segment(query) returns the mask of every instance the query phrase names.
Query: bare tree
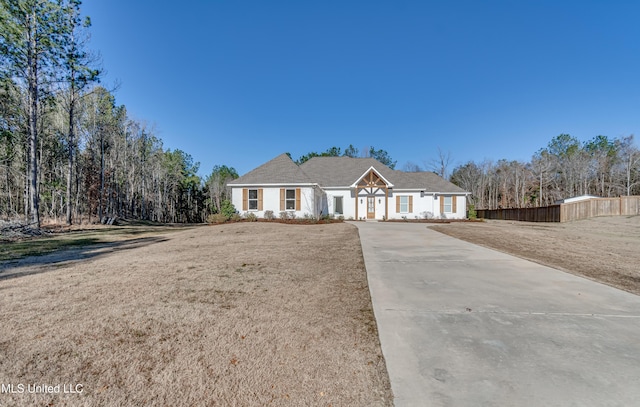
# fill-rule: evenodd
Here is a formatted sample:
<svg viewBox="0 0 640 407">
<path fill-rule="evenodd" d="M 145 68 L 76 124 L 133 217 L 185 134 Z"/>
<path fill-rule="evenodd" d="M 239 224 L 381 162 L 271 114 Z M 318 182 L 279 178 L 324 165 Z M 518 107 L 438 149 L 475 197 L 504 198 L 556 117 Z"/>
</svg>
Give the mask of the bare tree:
<svg viewBox="0 0 640 407">
<path fill-rule="evenodd" d="M 213 211 L 218 212 L 221 210 L 223 200 L 230 198 L 230 192 L 228 189 L 227 184 L 234 179 L 238 178 L 238 172 L 232 167 L 228 167 L 225 165 L 215 165 L 212 171 L 205 183 L 208 189 L 209 195 L 214 206 Z"/>
<path fill-rule="evenodd" d="M 452 157 L 450 152 L 448 150 L 445 154 L 440 147 L 437 147 L 438 153 L 437 157 L 429 160 L 425 165 L 428 169 L 448 180 L 449 174 L 449 168 L 452 163 Z"/>
<path fill-rule="evenodd" d="M 66 106 L 68 115 L 68 125 L 67 142 L 68 156 L 66 202 L 66 221 L 69 226 L 72 222 L 72 178 L 74 166 L 74 154 L 76 147 L 76 138 L 77 103 L 82 91 L 91 83 L 98 81 L 100 71 L 91 67 L 97 59 L 84 50 L 88 35 L 82 29 L 90 27 L 90 21 L 87 17 L 83 22 L 80 15 L 80 0 L 70 0 L 65 9 L 65 17 L 68 26 L 67 37 L 64 45 L 65 51 L 63 64 L 64 82 L 67 86 Z"/>
<path fill-rule="evenodd" d="M 550 182 L 550 176 L 549 174 L 553 167 L 552 160 L 549 153 L 546 149 L 541 149 L 532 157 L 532 166 L 533 172 L 536 177 L 538 182 L 537 205 L 540 206 L 544 206 L 549 204 L 548 194 L 547 190 Z M 544 196 L 546 192 L 548 196 Z"/>
<path fill-rule="evenodd" d="M 633 145 L 634 137 L 635 136 L 631 135 L 620 140 L 617 141 L 619 152 L 619 175 L 618 182 L 623 188 L 624 193 L 628 196 L 632 195 L 636 187 L 640 185 L 640 150 Z"/>
<path fill-rule="evenodd" d="M 403 167 L 403 171 L 408 172 L 420 172 L 424 171 L 420 165 L 410 161 L 408 161 Z"/>
<path fill-rule="evenodd" d="M 534 205 L 543 206 L 548 205 L 559 199 L 584 194 L 594 194 L 606 197 L 628 194 L 640 193 L 640 152 L 634 144 L 633 136 L 618 138 L 612 140 L 604 136 L 597 136 L 584 143 L 567 134 L 561 134 L 550 141 L 547 146 L 537 152 L 529 163 L 501 160 L 494 164 L 489 161 L 478 164 L 470 162 L 454 169 L 451 180 L 473 194 L 470 201 L 476 203 L 478 208 L 489 209 L 500 207 L 518 207 Z"/>
</svg>

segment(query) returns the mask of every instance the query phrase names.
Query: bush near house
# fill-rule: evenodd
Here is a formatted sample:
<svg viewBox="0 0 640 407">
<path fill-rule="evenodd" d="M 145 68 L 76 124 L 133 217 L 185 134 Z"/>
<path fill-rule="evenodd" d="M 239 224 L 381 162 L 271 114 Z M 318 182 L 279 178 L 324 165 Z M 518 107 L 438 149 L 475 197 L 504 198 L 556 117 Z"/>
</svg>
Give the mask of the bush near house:
<svg viewBox="0 0 640 407">
<path fill-rule="evenodd" d="M 333 215 L 325 215 L 319 218 L 309 214 L 304 214 L 303 217 L 297 218 L 295 213 L 286 211 L 280 212 L 277 219 L 273 211 L 268 210 L 264 212 L 264 218 L 258 218 L 256 214 L 252 212 L 245 212 L 241 215 L 235 211 L 229 218 L 224 213 L 220 213 L 209 215 L 205 221 L 209 224 L 221 224 L 229 222 L 271 222 L 291 224 L 309 224 L 332 223 L 340 223 L 345 220 L 343 216 L 336 217 Z"/>
<path fill-rule="evenodd" d="M 469 204 L 468 214 L 468 218 L 471 219 L 477 219 L 477 213 L 475 209 L 475 205 L 471 204 L 470 206 Z"/>
<path fill-rule="evenodd" d="M 222 214 L 226 217 L 227 220 L 232 219 L 233 215 L 237 214 L 237 210 L 236 209 L 230 200 L 224 200 L 221 205 L 220 212 Z"/>
<path fill-rule="evenodd" d="M 234 221 L 238 221 L 242 220 L 242 216 L 240 216 L 232 203 L 228 200 L 224 200 L 221 205 L 220 212 L 215 214 L 212 214 L 207 217 L 206 222 L 210 224 L 219 224 L 224 223 L 230 220 Z"/>
<path fill-rule="evenodd" d="M 219 224 L 224 223 L 228 220 L 226 216 L 224 214 L 218 213 L 216 214 L 212 214 L 207 217 L 206 221 L 210 224 Z"/>
<path fill-rule="evenodd" d="M 271 210 L 266 210 L 264 213 L 264 219 L 270 221 L 274 220 L 275 218 L 274 212 Z"/>
</svg>

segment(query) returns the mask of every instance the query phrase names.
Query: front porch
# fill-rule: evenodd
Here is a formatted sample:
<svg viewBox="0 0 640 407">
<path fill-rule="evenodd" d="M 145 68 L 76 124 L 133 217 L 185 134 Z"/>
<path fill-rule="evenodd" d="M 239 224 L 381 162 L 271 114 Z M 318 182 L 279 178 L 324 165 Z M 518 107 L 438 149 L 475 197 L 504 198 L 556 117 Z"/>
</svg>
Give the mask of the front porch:
<svg viewBox="0 0 640 407">
<path fill-rule="evenodd" d="M 392 185 L 387 181 L 371 167 L 353 186 L 355 189 L 355 219 L 378 220 L 389 219 L 388 205 L 389 199 L 389 190 Z"/>
</svg>

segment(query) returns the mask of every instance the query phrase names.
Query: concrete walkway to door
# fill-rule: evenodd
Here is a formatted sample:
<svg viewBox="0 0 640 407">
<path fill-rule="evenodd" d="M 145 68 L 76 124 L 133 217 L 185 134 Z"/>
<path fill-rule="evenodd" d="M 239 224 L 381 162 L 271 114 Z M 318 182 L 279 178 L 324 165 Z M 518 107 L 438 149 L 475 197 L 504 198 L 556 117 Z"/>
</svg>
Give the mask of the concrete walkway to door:
<svg viewBox="0 0 640 407">
<path fill-rule="evenodd" d="M 640 404 L 640 297 L 560 271 L 452 238 L 429 229 L 425 224 L 354 222 L 359 230 L 379 334 L 397 406 L 630 406 Z"/>
</svg>

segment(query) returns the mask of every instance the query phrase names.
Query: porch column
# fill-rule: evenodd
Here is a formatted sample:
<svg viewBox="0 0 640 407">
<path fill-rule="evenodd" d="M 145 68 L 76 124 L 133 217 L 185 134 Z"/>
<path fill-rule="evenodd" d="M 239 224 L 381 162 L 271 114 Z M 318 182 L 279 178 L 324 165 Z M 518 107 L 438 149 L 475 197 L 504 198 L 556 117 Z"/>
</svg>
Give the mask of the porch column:
<svg viewBox="0 0 640 407">
<path fill-rule="evenodd" d="M 359 220 L 358 215 L 358 194 L 358 188 L 356 185 L 355 192 L 355 219 L 356 221 Z"/>
<path fill-rule="evenodd" d="M 388 187 L 386 187 L 385 190 L 385 220 L 388 220 L 388 194 Z"/>
</svg>

